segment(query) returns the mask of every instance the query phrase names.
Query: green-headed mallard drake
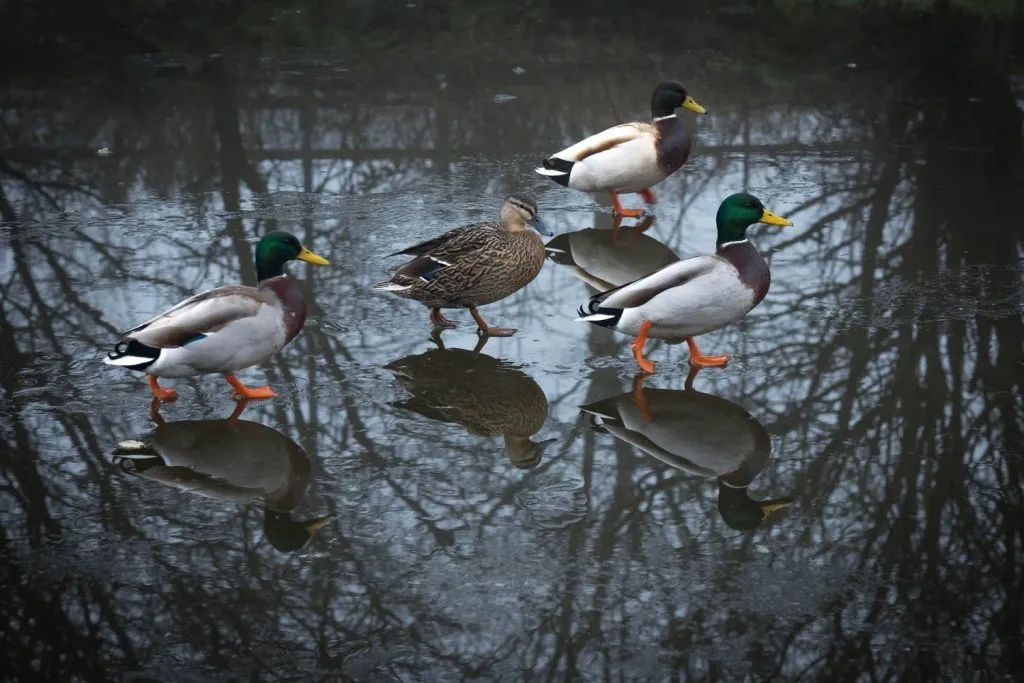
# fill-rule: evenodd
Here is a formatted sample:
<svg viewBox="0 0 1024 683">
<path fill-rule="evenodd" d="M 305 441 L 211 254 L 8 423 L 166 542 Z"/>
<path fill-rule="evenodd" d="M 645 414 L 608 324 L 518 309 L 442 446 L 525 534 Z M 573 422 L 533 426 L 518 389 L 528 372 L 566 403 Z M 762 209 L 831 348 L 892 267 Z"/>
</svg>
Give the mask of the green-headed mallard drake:
<svg viewBox="0 0 1024 683">
<path fill-rule="evenodd" d="M 652 121 L 621 124 L 602 131 L 548 157 L 536 171 L 562 185 L 586 192 L 609 191 L 616 216 L 637 217 L 644 215 L 643 209 L 623 209 L 617 195 L 624 193 L 639 193 L 649 205 L 656 201 L 650 188 L 666 179 L 686 162 L 691 150 L 691 137 L 678 118 L 676 108 L 683 107 L 702 115 L 706 110 L 692 99 L 683 85 L 674 81 L 665 81 L 654 89 L 651 100 Z"/>
<path fill-rule="evenodd" d="M 302 500 L 311 480 L 312 467 L 307 455 L 294 441 L 276 430 L 258 423 L 237 419 L 238 410 L 227 420 L 189 420 L 168 422 L 158 419 L 158 427 L 139 438 L 122 441 L 113 452 L 114 458 L 126 472 L 181 490 L 215 500 L 244 503 L 262 499 L 264 504 L 264 535 L 274 548 L 285 553 L 302 547 L 326 521 L 327 517 L 304 521 L 293 520 L 291 513 Z"/>
<path fill-rule="evenodd" d="M 391 405 L 414 412 L 436 421 L 458 424 L 475 436 L 503 436 L 507 455 L 514 466 L 523 470 L 535 467 L 541 460 L 543 447 L 552 440 L 537 442 L 529 438 L 542 428 L 547 418 L 548 404 L 544 392 L 532 378 L 515 366 L 475 350 L 447 349 L 442 347 L 399 359 L 385 366 L 411 396 Z"/>
<path fill-rule="evenodd" d="M 292 340 L 303 327 L 308 312 L 300 283 L 283 271 L 284 263 L 294 259 L 317 265 L 328 265 L 328 261 L 305 248 L 294 235 L 274 230 L 264 236 L 257 245 L 255 257 L 258 285 L 254 287 L 239 285 L 224 286 L 197 294 L 155 317 L 123 333 L 122 339 L 107 356 L 105 363 L 145 372 L 154 395 L 163 402 L 176 399 L 175 390 L 160 387 L 157 377 L 179 378 L 212 373 L 223 373 L 239 397 L 249 399 L 271 398 L 276 396 L 269 386 L 249 388 L 236 378 L 234 373 L 267 360 Z"/>
<path fill-rule="evenodd" d="M 771 441 L 766 429 L 742 407 L 722 398 L 693 390 L 643 389 L 641 376 L 634 383 L 633 391 L 584 406 L 580 410 L 592 416 L 594 425 L 672 467 L 702 477 L 716 477 L 719 483 L 718 509 L 727 526 L 739 530 L 754 530 L 774 511 L 788 506 L 794 501 L 790 497 L 759 501 L 749 498 L 748 487 L 763 469 L 771 455 Z"/>
<path fill-rule="evenodd" d="M 614 329 L 636 338 L 632 345 L 635 360 L 644 372 L 653 374 L 656 364 L 643 358 L 643 347 L 648 337 L 673 340 L 686 339 L 690 352 L 690 364 L 695 367 L 718 367 L 727 364 L 728 356 L 703 356 L 692 337 L 724 327 L 739 320 L 763 300 L 769 289 L 771 277 L 768 265 L 746 236 L 747 227 L 758 222 L 780 226 L 791 226 L 792 222 L 767 210 L 755 196 L 739 192 L 722 201 L 716 217 L 718 236 L 716 253 L 684 259 L 628 284 L 594 296 L 579 311 L 579 320 Z"/>
<path fill-rule="evenodd" d="M 642 225 L 616 234 L 612 231 L 589 228 L 556 236 L 545 245 L 548 259 L 557 264 L 568 268 L 572 274 L 600 293 L 626 284 L 679 260 L 674 251 L 658 240 L 644 233 Z M 643 222 L 651 221 L 654 217 L 648 216 Z"/>
<path fill-rule="evenodd" d="M 416 257 L 397 270 L 391 280 L 377 284 L 375 289 L 393 292 L 399 296 L 419 301 L 431 309 L 430 319 L 436 328 L 452 328 L 457 324 L 441 315 L 441 308 L 468 308 L 477 323 L 479 334 L 490 336 L 511 336 L 517 330 L 489 326 L 478 313 L 477 307 L 498 301 L 516 292 L 534 279 L 542 268 L 545 257 L 543 241 L 530 227 L 546 235 L 550 234 L 537 216 L 537 204 L 532 198 L 513 195 L 504 200 L 499 221 L 483 222 L 453 229 L 437 237 L 394 253 L 388 256 L 406 255 Z"/>
</svg>

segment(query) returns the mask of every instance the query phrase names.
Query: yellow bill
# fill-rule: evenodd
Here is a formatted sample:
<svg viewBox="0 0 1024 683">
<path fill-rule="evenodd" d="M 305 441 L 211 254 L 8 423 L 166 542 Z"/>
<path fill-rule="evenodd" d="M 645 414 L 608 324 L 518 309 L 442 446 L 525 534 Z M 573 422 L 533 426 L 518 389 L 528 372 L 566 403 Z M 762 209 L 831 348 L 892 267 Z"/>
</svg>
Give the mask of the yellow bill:
<svg viewBox="0 0 1024 683">
<path fill-rule="evenodd" d="M 764 516 L 766 517 L 773 512 L 783 509 L 789 506 L 793 503 L 793 499 L 777 499 L 779 500 L 765 501 L 760 504 Z"/>
<path fill-rule="evenodd" d="M 328 260 L 316 254 L 304 247 L 303 246 L 296 258 L 299 260 L 316 265 L 330 265 Z"/>
<path fill-rule="evenodd" d="M 322 518 L 316 519 L 304 525 L 305 529 L 311 537 L 322 527 L 329 521 L 329 517 Z"/>
<path fill-rule="evenodd" d="M 789 220 L 777 215 L 764 208 L 759 222 L 771 225 L 782 226 L 791 226 L 794 224 Z"/>
<path fill-rule="evenodd" d="M 698 114 L 706 114 L 706 109 L 695 101 L 692 97 L 686 96 L 682 106 Z"/>
</svg>

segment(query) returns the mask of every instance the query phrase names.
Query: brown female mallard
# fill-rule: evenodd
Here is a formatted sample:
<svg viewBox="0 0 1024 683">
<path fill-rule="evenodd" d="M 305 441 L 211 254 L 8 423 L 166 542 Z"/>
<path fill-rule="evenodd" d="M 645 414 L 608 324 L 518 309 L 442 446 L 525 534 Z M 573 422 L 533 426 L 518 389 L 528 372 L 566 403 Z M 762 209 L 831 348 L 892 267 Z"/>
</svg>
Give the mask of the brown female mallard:
<svg viewBox="0 0 1024 683">
<path fill-rule="evenodd" d="M 436 421 L 461 425 L 471 434 L 488 437 L 503 436 L 507 457 L 519 469 L 533 469 L 541 460 L 543 448 L 553 440 L 535 441 L 530 438 L 543 428 L 548 412 L 548 402 L 542 389 L 533 379 L 519 368 L 507 362 L 479 352 L 482 343 L 473 351 L 462 349 L 445 349 L 439 342 L 439 347 L 418 355 L 407 356 L 385 365 L 410 396 L 391 405 L 414 412 Z"/>
<path fill-rule="evenodd" d="M 531 197 L 509 196 L 502 205 L 500 221 L 483 222 L 453 229 L 437 237 L 389 255 L 407 255 L 416 257 L 397 270 L 390 280 L 376 285 L 375 289 L 393 292 L 399 296 L 419 301 L 431 309 L 430 320 L 437 328 L 452 328 L 457 324 L 441 315 L 441 308 L 468 308 L 478 325 L 478 333 L 488 336 L 511 336 L 517 330 L 489 326 L 478 313 L 477 307 L 504 299 L 529 283 L 539 274 L 545 259 L 544 242 L 530 227 L 546 235 L 550 234 L 537 216 L 537 204 Z"/>
</svg>

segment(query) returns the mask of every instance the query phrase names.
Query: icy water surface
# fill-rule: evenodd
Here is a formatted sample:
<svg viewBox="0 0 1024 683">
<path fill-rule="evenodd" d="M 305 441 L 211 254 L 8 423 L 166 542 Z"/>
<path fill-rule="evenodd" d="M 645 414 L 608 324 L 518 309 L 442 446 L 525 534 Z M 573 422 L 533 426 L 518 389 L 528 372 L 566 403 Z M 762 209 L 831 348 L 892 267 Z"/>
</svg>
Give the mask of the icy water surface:
<svg viewBox="0 0 1024 683">
<path fill-rule="evenodd" d="M 1022 445 L 1021 83 L 1013 80 L 936 89 L 878 72 L 832 70 L 826 78 L 759 86 L 681 55 L 652 70 L 608 64 L 521 70 L 511 63 L 474 77 L 429 69 L 356 78 L 342 62 L 265 62 L 234 70 L 214 60 L 129 63 L 116 79 L 80 79 L 6 89 L 0 124 L 0 303 L 0 578 L 3 652 L 14 680 L 657 680 L 930 679 L 995 680 L 1021 670 L 1024 591 Z M 254 279 L 253 245 L 268 229 L 288 229 L 333 263 L 330 269 L 291 264 L 313 304 L 305 330 L 278 358 L 240 374 L 251 386 L 270 382 L 279 398 L 250 405 L 234 424 L 229 386 L 216 376 L 167 382 L 180 397 L 155 415 L 142 377 L 100 364 L 117 333 L 200 289 Z M 572 320 L 591 290 L 715 247 L 714 215 L 721 198 L 746 188 L 796 226 L 751 231 L 773 270 L 767 300 L 739 325 L 701 338 L 702 351 L 733 354 L 728 368 L 701 372 L 686 390 L 686 345 L 650 344 L 659 371 L 643 385 L 654 423 L 644 423 L 633 396 L 635 368 L 625 338 Z M 478 343 L 469 314 L 451 312 L 461 326 L 432 343 L 425 308 L 369 289 L 388 274 L 386 254 L 460 224 L 493 218 L 508 192 L 533 193 L 563 252 L 525 291 L 481 311 L 492 324 L 519 327 L 516 337 Z M 652 86 L 663 73 L 683 78 L 708 116 L 682 115 L 697 141 L 691 162 L 659 188 L 654 223 L 611 239 L 608 199 L 566 190 L 531 173 L 540 157 L 606 125 L 644 115 Z M 158 442 L 169 458 L 126 458 L 134 439 Z"/>
</svg>

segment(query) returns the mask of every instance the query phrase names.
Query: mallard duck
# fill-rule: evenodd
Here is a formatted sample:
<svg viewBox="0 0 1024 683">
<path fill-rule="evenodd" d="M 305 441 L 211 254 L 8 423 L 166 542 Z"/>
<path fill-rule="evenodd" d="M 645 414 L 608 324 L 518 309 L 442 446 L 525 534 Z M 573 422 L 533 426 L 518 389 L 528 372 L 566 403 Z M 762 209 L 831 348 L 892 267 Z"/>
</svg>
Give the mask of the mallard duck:
<svg viewBox="0 0 1024 683">
<path fill-rule="evenodd" d="M 529 228 L 546 235 L 551 235 L 537 215 L 537 204 L 532 198 L 512 195 L 505 199 L 501 208 L 500 221 L 482 222 L 453 229 L 438 237 L 393 253 L 389 257 L 401 255 L 414 256 L 413 260 L 398 269 L 391 280 L 376 284 L 375 289 L 393 292 L 399 296 L 419 301 L 431 309 L 430 320 L 435 328 L 454 328 L 457 324 L 441 315 L 441 308 L 468 308 L 478 326 L 479 334 L 487 336 L 512 336 L 516 329 L 489 326 L 478 312 L 477 307 L 501 300 L 527 285 L 539 274 L 544 262 L 544 245 L 540 237 Z"/>
<path fill-rule="evenodd" d="M 689 96 L 685 87 L 676 81 L 665 81 L 654 89 L 651 100 L 652 121 L 621 124 L 602 131 L 548 157 L 536 171 L 562 185 L 586 192 L 609 191 L 616 216 L 637 217 L 644 215 L 644 209 L 624 209 L 617 196 L 623 193 L 640 193 L 647 204 L 654 204 L 656 200 L 651 188 L 666 179 L 687 161 L 691 148 L 691 138 L 677 116 L 676 108 L 683 107 L 702 115 L 706 110 Z"/>
<path fill-rule="evenodd" d="M 517 367 L 476 350 L 446 349 L 442 347 L 417 355 L 407 356 L 384 366 L 394 375 L 400 386 L 412 395 L 391 405 L 414 412 L 436 421 L 458 424 L 475 436 L 503 436 L 507 456 L 514 466 L 521 469 L 529 469 L 540 463 L 544 446 L 554 440 L 535 442 L 529 438 L 542 428 L 547 418 L 548 405 L 544 392 L 534 380 Z"/>
<path fill-rule="evenodd" d="M 690 364 L 695 367 L 720 367 L 727 363 L 728 355 L 703 356 L 693 338 L 738 321 L 763 300 L 770 286 L 770 270 L 764 259 L 746 237 L 747 228 L 757 222 L 780 226 L 791 226 L 792 222 L 767 210 L 755 196 L 739 192 L 722 201 L 716 216 L 718 235 L 716 253 L 692 257 L 669 265 L 633 282 L 594 296 L 580 310 L 578 320 L 613 329 L 635 337 L 632 347 L 637 364 L 645 373 L 653 373 L 656 365 L 643 357 L 643 347 L 649 337 L 664 339 L 685 339 L 690 351 Z"/>
<path fill-rule="evenodd" d="M 772 512 L 789 506 L 794 500 L 789 497 L 758 501 L 749 498 L 748 487 L 763 469 L 771 455 L 771 442 L 767 430 L 742 407 L 723 398 L 693 390 L 643 389 L 642 376 L 635 381 L 633 391 L 584 406 L 580 409 L 590 416 L 595 426 L 672 467 L 702 477 L 716 477 L 719 483 L 718 509 L 726 525 L 738 530 L 755 530 Z"/>
<path fill-rule="evenodd" d="M 290 514 L 303 498 L 311 480 L 312 466 L 306 454 L 295 442 L 277 430 L 252 421 L 237 420 L 237 412 L 228 420 L 189 420 L 166 422 L 160 419 L 156 428 L 139 438 L 122 441 L 113 452 L 114 460 L 127 472 L 171 487 L 212 499 L 237 503 L 247 503 L 260 499 L 264 501 L 264 533 L 269 543 L 279 551 L 285 552 L 301 548 L 326 521 L 326 517 L 303 521 L 294 520 Z"/>
<path fill-rule="evenodd" d="M 248 399 L 264 399 L 276 396 L 269 386 L 249 388 L 235 377 L 234 373 L 267 360 L 292 340 L 302 328 L 306 319 L 307 311 L 300 283 L 283 272 L 284 263 L 294 259 L 317 265 L 328 265 L 328 261 L 305 248 L 294 235 L 274 230 L 265 235 L 256 246 L 255 260 L 258 282 L 256 287 L 233 285 L 216 288 L 191 297 L 153 318 L 121 334 L 122 339 L 107 356 L 105 363 L 147 373 L 153 395 L 164 402 L 176 400 L 176 391 L 159 386 L 158 377 L 180 378 L 211 373 L 223 373 L 238 397 Z"/>
<path fill-rule="evenodd" d="M 602 292 L 629 283 L 665 266 L 678 261 L 679 257 L 666 245 L 638 229 L 625 230 L 614 237 L 612 231 L 589 228 L 556 236 L 545 245 L 548 259 L 557 264 L 566 267 L 578 278 L 596 290 Z M 654 217 L 646 217 L 644 221 L 651 221 Z"/>
</svg>

